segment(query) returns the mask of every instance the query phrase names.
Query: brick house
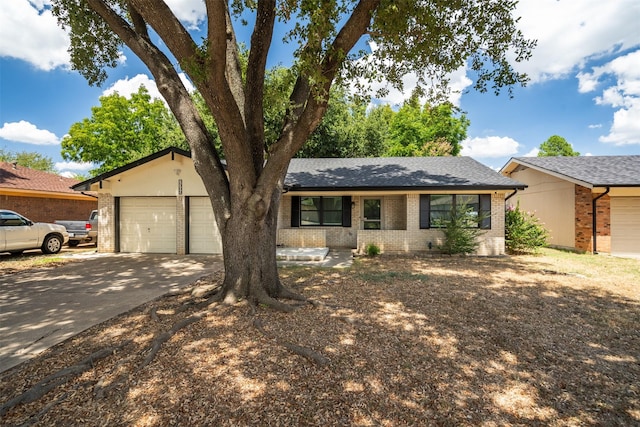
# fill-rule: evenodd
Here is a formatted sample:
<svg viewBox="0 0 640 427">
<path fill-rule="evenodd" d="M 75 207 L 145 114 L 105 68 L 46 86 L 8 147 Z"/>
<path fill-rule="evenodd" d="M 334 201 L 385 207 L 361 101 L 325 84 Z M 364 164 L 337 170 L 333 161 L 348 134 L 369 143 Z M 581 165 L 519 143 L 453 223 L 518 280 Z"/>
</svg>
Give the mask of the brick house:
<svg viewBox="0 0 640 427">
<path fill-rule="evenodd" d="M 0 162 L 0 208 L 15 211 L 36 222 L 52 222 L 56 220 L 75 220 L 88 218 L 92 210 L 97 209 L 97 200 L 95 196 L 88 195 L 72 190 L 71 187 L 80 181 L 55 174 L 33 169 L 22 167 L 13 163 Z"/>
<path fill-rule="evenodd" d="M 550 232 L 550 242 L 552 246 L 585 252 L 603 252 L 621 256 L 640 257 L 640 155 L 630 156 L 533 157 L 512 158 L 501 170 L 502 174 L 527 184 L 528 188 L 507 201 L 512 205 L 519 201 L 522 209 L 535 212 Z"/>
<path fill-rule="evenodd" d="M 435 226 L 435 219 L 447 212 L 451 205 L 464 203 L 477 211 L 490 214 L 481 226 L 485 231 L 480 239 L 479 255 L 504 255 L 504 197 L 526 186 L 502 175 L 468 157 L 420 158 L 306 159 L 293 159 L 287 174 L 279 211 L 277 243 L 282 246 L 297 247 L 364 248 L 369 242 L 377 245 L 385 252 L 433 251 L 442 240 L 442 231 Z M 76 191 L 97 191 L 99 198 L 99 252 L 221 253 L 222 245 L 205 188 L 196 172 L 188 152 L 175 148 L 168 148 L 157 153 L 73 186 Z"/>
</svg>

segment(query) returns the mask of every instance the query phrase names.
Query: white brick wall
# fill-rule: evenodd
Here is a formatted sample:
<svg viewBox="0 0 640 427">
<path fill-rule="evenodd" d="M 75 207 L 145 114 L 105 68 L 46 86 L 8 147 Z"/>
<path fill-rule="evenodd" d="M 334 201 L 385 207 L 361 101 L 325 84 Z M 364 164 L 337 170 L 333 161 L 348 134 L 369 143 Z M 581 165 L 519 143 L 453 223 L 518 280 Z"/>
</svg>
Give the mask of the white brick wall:
<svg viewBox="0 0 640 427">
<path fill-rule="evenodd" d="M 362 252 L 369 243 L 377 244 L 383 252 L 412 252 L 416 251 L 437 252 L 437 247 L 443 243 L 443 233 L 439 230 L 421 230 L 419 224 L 419 212 L 420 194 L 411 194 L 404 196 L 381 196 L 383 203 L 383 230 L 366 230 L 360 229 L 362 221 L 360 209 L 361 197 L 353 197 L 354 205 L 352 211 L 352 228 L 337 227 L 313 228 L 306 227 L 290 228 L 291 197 L 283 197 L 279 217 L 278 243 L 286 246 L 313 247 L 345 247 L 356 248 Z M 505 255 L 504 230 L 504 194 L 493 193 L 491 200 L 492 209 L 491 228 L 481 235 L 477 255 Z M 432 249 L 427 248 L 430 241 Z"/>
<path fill-rule="evenodd" d="M 98 226 L 98 252 L 105 252 L 110 253 L 115 252 L 115 239 L 116 233 L 114 197 L 109 193 L 100 193 L 98 200 L 98 213 L 99 217 Z"/>
</svg>

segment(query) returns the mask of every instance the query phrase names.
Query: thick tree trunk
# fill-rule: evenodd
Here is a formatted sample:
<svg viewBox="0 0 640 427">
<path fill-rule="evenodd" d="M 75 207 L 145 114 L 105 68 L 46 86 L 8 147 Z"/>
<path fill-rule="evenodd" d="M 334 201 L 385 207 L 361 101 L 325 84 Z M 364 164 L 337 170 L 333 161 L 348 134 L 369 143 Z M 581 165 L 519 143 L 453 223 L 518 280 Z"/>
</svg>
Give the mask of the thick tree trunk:
<svg viewBox="0 0 640 427">
<path fill-rule="evenodd" d="M 293 307 L 277 299 L 281 298 L 300 300 L 306 300 L 302 296 L 292 292 L 282 285 L 279 277 L 276 258 L 277 219 L 280 194 L 274 196 L 269 209 L 263 218 L 256 218 L 256 213 L 247 207 L 248 203 L 239 203 L 226 223 L 225 231 L 222 236 L 225 271 L 225 278 L 219 297 L 228 303 L 234 303 L 245 299 L 254 304 L 263 304 L 278 310 L 291 311 Z"/>
</svg>

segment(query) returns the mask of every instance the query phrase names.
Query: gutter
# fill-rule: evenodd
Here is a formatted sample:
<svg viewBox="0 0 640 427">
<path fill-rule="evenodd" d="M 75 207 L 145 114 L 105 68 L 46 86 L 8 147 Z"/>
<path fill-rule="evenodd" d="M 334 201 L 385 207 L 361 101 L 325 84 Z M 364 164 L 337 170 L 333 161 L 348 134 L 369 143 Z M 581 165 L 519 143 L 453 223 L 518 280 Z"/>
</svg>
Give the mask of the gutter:
<svg viewBox="0 0 640 427">
<path fill-rule="evenodd" d="M 513 192 L 514 193 L 512 193 L 508 196 L 505 198 L 505 202 L 507 201 L 516 194 L 519 190 L 518 188 L 515 188 Z"/>
<path fill-rule="evenodd" d="M 97 199 L 100 197 L 90 194 L 85 193 L 87 192 L 81 191 L 81 194 L 89 197 L 93 197 L 93 198 Z"/>
<path fill-rule="evenodd" d="M 598 254 L 597 249 L 597 210 L 596 212 L 597 204 L 597 200 L 608 194 L 610 190 L 610 186 L 606 186 L 606 191 L 598 196 L 592 200 L 592 222 L 593 244 L 593 254 Z"/>
</svg>

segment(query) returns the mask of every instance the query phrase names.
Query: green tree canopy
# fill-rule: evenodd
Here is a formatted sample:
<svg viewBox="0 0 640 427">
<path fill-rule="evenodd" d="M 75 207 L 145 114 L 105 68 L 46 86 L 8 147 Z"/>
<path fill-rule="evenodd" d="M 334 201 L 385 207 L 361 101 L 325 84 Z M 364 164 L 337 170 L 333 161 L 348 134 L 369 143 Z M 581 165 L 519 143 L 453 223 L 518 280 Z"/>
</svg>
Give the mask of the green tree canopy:
<svg viewBox="0 0 640 427">
<path fill-rule="evenodd" d="M 275 253 L 278 210 L 285 174 L 290 160 L 304 145 L 327 111 L 329 98 L 334 82 L 350 79 L 365 89 L 384 78 L 395 88 L 403 90 L 403 77 L 410 73 L 418 76 L 422 88 L 435 81 L 436 86 L 447 87 L 447 74 L 466 66 L 477 77 L 473 86 L 480 91 L 508 89 L 527 80 L 526 76 L 515 71 L 509 59 L 527 60 L 535 43 L 526 39 L 518 29 L 513 14 L 517 2 L 509 0 L 467 2 L 374 0 L 255 0 L 205 0 L 206 16 L 199 25 L 205 39 L 197 41 L 165 2 L 154 0 L 52 0 L 52 12 L 70 32 L 71 65 L 93 85 L 105 82 L 107 68 L 116 66 L 124 44 L 147 66 L 180 126 L 191 149 L 194 165 L 208 193 L 222 238 L 225 278 L 217 298 L 230 302 L 243 299 L 284 310 L 292 309 L 277 298 L 302 298 L 285 288 L 279 279 Z M 267 61 L 272 48 L 293 58 L 286 108 L 276 127 L 267 126 L 265 115 Z M 223 166 L 214 138 L 180 78 L 179 71 L 185 73 L 201 95 L 217 126 L 221 150 L 227 163 Z M 237 37 L 239 27 L 250 35 L 246 68 Z M 276 25 L 282 25 L 286 32 L 284 39 L 275 40 Z M 367 41 L 376 47 L 371 51 L 358 50 Z M 271 136 L 267 129 L 277 129 Z"/>
<path fill-rule="evenodd" d="M 412 156 L 441 156 L 450 155 L 455 156 L 459 155 L 461 148 L 461 142 L 466 138 L 469 121 L 463 114 L 458 117 L 453 116 L 459 111 L 450 103 L 444 103 L 433 106 L 426 103 L 422 108 L 417 94 L 413 94 L 393 117 L 390 124 L 390 135 L 385 154 L 387 156 L 407 157 Z"/>
<path fill-rule="evenodd" d="M 573 148 L 569 142 L 564 138 L 557 135 L 553 135 L 540 145 L 538 155 L 538 157 L 563 156 L 578 156 L 581 154 L 578 152 L 573 150 Z"/>
<path fill-rule="evenodd" d="M 66 160 L 95 163 L 98 167 L 90 171 L 93 176 L 116 168 L 170 146 L 188 147 L 173 115 L 168 111 L 163 102 L 157 99 L 152 100 L 146 88 L 142 86 L 128 98 L 116 93 L 100 97 L 100 106 L 93 107 L 91 117 L 73 124 L 61 144 L 61 155 Z"/>
<path fill-rule="evenodd" d="M 46 172 L 57 173 L 53 160 L 49 157 L 36 152 L 29 152 L 25 151 L 17 152 L 11 152 L 0 148 L 0 161 L 5 162 L 16 163 L 21 166 L 32 169 L 40 170 Z"/>
</svg>

